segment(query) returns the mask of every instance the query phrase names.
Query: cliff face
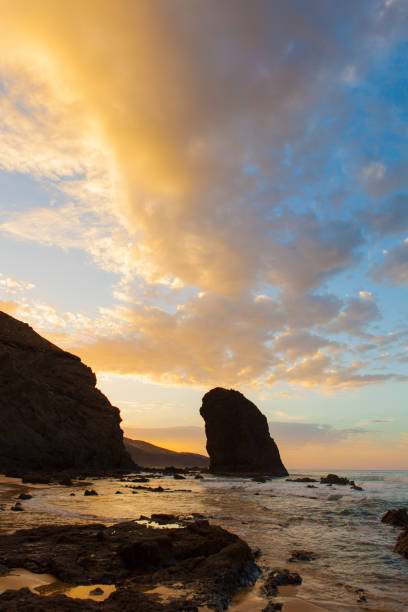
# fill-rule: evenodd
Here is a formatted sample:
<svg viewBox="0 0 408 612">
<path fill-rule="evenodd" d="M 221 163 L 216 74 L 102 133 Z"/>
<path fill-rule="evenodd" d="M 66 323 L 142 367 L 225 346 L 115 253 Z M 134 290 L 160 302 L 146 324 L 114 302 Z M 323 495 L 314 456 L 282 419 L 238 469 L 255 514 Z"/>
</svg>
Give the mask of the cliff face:
<svg viewBox="0 0 408 612">
<path fill-rule="evenodd" d="M 252 402 L 239 392 L 234 390 L 228 390 L 218 387 L 204 395 L 200 412 L 205 422 L 205 428 L 207 439 L 207 451 L 210 457 L 210 472 L 222 474 L 234 473 L 261 474 L 275 476 L 286 476 L 288 473 L 281 460 L 278 448 L 274 441 L 270 436 L 266 418 Z"/>
<path fill-rule="evenodd" d="M 91 369 L 83 364 L 79 358 L 62 350 L 40 336 L 26 324 L 0 312 L 0 471 L 11 469 L 47 470 L 76 469 L 97 470 L 132 467 L 132 462 L 124 447 L 119 412 L 96 387 L 96 378 Z"/>
<path fill-rule="evenodd" d="M 209 459 L 203 455 L 194 453 L 173 451 L 139 440 L 133 440 L 129 438 L 124 438 L 125 446 L 133 461 L 140 466 L 149 467 L 163 467 L 172 466 L 178 468 L 186 468 L 191 467 L 208 468 L 209 463 Z"/>
</svg>

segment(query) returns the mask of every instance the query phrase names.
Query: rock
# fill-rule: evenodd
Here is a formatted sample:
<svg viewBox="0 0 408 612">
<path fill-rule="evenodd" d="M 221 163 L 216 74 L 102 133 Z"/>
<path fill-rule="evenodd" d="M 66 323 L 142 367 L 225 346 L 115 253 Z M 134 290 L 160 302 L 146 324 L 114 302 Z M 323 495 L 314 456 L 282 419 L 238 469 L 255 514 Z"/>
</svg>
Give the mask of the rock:
<svg viewBox="0 0 408 612">
<path fill-rule="evenodd" d="M 385 513 L 381 519 L 382 522 L 393 526 L 399 527 L 403 527 L 408 529 L 408 519 L 407 508 L 403 508 L 395 509 L 391 509 Z"/>
<path fill-rule="evenodd" d="M 210 457 L 210 472 L 221 474 L 231 474 L 238 473 L 252 475 L 288 476 L 280 457 L 278 447 L 270 436 L 266 417 L 259 411 L 257 407 L 238 391 L 225 389 L 218 387 L 205 394 L 203 398 L 200 413 L 204 420 L 207 439 L 207 451 Z"/>
<path fill-rule="evenodd" d="M 274 603 L 270 602 L 266 607 L 262 609 L 262 612 L 274 612 L 279 611 L 283 609 L 283 604 L 278 602 Z"/>
<path fill-rule="evenodd" d="M 63 582 L 75 585 L 117 584 L 117 591 L 102 603 L 86 600 L 77 600 L 51 595 L 41 598 L 27 591 L 9 591 L 0 595 L 0 610 L 17 611 L 25 610 L 58 612 L 68 610 L 100 610 L 106 612 L 115 612 L 140 610 L 144 612 L 197 611 L 198 605 L 217 610 L 226 609 L 234 595 L 243 587 L 253 585 L 260 573 L 248 545 L 237 536 L 204 520 L 200 520 L 179 529 L 156 529 L 130 521 L 124 522 L 106 527 L 98 524 L 53 526 L 44 526 L 0 536 L 0 558 L 6 568 L 21 567 L 41 573 L 50 573 Z M 149 585 L 149 591 L 160 585 L 175 585 L 183 583 L 182 601 L 174 588 L 177 601 L 163 604 L 157 597 L 145 591 L 145 585 Z M 186 602 L 185 591 L 190 591 L 192 600 Z M 98 537 L 103 531 L 103 538 Z"/>
<path fill-rule="evenodd" d="M 65 475 L 59 482 L 60 485 L 69 487 L 74 485 L 73 484 L 71 479 L 69 476 Z"/>
<path fill-rule="evenodd" d="M 259 476 L 254 476 L 252 479 L 253 482 L 262 483 L 266 483 L 268 479 L 264 476 L 257 475 Z"/>
<path fill-rule="evenodd" d="M 186 479 L 185 476 L 184 476 L 180 474 L 175 473 L 173 476 L 173 478 L 178 480 L 182 480 Z"/>
<path fill-rule="evenodd" d="M 285 569 L 283 570 L 275 568 L 269 573 L 263 586 L 263 589 L 267 596 L 276 596 L 278 592 L 278 588 L 276 588 L 280 586 L 293 585 L 298 585 L 302 583 L 302 579 L 298 573 L 292 573 Z"/>
<path fill-rule="evenodd" d="M 351 486 L 352 489 L 355 490 L 359 491 L 363 491 L 363 488 L 353 483 Z"/>
<path fill-rule="evenodd" d="M 405 531 L 401 531 L 397 539 L 397 541 L 393 549 L 393 551 L 403 555 L 404 557 L 408 559 L 408 530 L 403 530 Z"/>
<path fill-rule="evenodd" d="M 123 433 L 120 428 L 120 413 L 95 386 L 96 380 L 94 373 L 75 356 L 59 348 L 39 335 L 27 325 L 0 311 L 0 472 L 13 470 L 56 471 L 84 468 L 88 470 L 118 468 L 131 468 L 133 464 L 123 445 Z"/>
<path fill-rule="evenodd" d="M 358 596 L 357 603 L 363 603 L 367 602 L 367 599 L 365 593 L 363 589 L 357 589 L 356 593 L 357 593 Z"/>
<path fill-rule="evenodd" d="M 75 493 L 71 492 L 73 493 L 70 493 L 70 496 L 75 496 Z"/>
<path fill-rule="evenodd" d="M 20 502 L 16 502 L 14 506 L 11 507 L 11 510 L 14 511 L 24 511 L 24 509 L 21 504 Z"/>
<path fill-rule="evenodd" d="M 162 469 L 162 474 L 165 475 L 172 475 L 179 474 L 185 471 L 183 470 L 185 469 L 175 467 L 173 466 L 168 466 Z"/>
<path fill-rule="evenodd" d="M 346 485 L 355 484 L 351 481 L 344 477 L 340 477 L 334 474 L 329 474 L 325 477 L 321 477 L 320 481 L 322 484 L 337 485 Z"/>
<path fill-rule="evenodd" d="M 155 570 L 161 568 L 166 567 L 175 563 L 174 551 L 171 539 L 166 535 L 159 534 L 152 537 L 140 537 L 132 539 L 124 545 L 120 552 L 122 558 L 127 569 L 134 570 Z"/>
<path fill-rule="evenodd" d="M 164 525 L 162 524 L 177 523 L 178 521 L 178 517 L 172 514 L 158 513 L 156 514 L 152 514 L 151 516 L 151 520 L 159 524 Z"/>
<path fill-rule="evenodd" d="M 201 474 L 197 474 L 193 477 L 196 479 L 204 479 L 202 475 Z"/>
<path fill-rule="evenodd" d="M 114 493 L 117 494 L 115 495 L 122 494 L 122 492 L 118 490 Z"/>
<path fill-rule="evenodd" d="M 308 484 L 307 487 L 308 488 L 319 488 L 317 487 L 316 486 L 312 484 Z"/>
<path fill-rule="evenodd" d="M 290 479 L 292 478 L 287 478 L 286 481 L 291 482 L 311 483 L 319 482 L 317 480 L 309 477 L 297 477 L 299 478 Z"/>
<path fill-rule="evenodd" d="M 84 491 L 84 496 L 96 496 L 99 494 L 94 490 L 93 489 L 89 490 L 88 489 Z"/>
<path fill-rule="evenodd" d="M 18 497 L 18 499 L 23 500 L 28 500 L 32 498 L 32 495 L 25 493 L 21 493 Z"/>
<path fill-rule="evenodd" d="M 103 595 L 104 593 L 104 592 L 100 587 L 96 587 L 96 588 L 89 592 L 90 595 L 95 596 Z"/>
<path fill-rule="evenodd" d="M 316 559 L 316 557 L 315 553 L 309 551 L 301 550 L 296 550 L 291 552 L 291 556 L 288 560 L 288 562 L 297 562 L 302 561 L 300 562 L 306 561 L 308 562 Z"/>
<path fill-rule="evenodd" d="M 159 485 L 157 488 L 140 485 L 136 486 L 128 485 L 124 485 L 127 487 L 133 489 L 143 490 L 153 492 L 164 492 L 165 489 Z M 170 489 L 167 489 L 167 491 L 170 491 Z"/>
</svg>

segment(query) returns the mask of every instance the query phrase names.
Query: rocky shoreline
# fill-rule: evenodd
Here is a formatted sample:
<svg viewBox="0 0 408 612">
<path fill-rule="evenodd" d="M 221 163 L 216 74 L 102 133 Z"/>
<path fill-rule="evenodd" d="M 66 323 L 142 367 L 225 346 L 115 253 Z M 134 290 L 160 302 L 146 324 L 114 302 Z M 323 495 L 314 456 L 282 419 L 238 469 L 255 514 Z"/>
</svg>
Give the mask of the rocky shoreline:
<svg viewBox="0 0 408 612">
<path fill-rule="evenodd" d="M 285 556 L 265 555 L 254 549 L 263 542 L 247 538 L 246 528 L 240 529 L 240 521 L 223 521 L 223 515 L 191 503 L 187 514 L 170 499 L 170 493 L 191 491 L 187 488 L 179 489 L 181 479 L 198 493 L 202 484 L 196 481 L 197 471 L 170 467 L 145 473 L 101 472 L 90 474 L 69 472 L 20 474 L 20 483 L 4 479 L 1 504 L 4 510 L 12 510 L 12 504 L 21 504 L 23 513 L 8 512 L 8 534 L 4 528 L 0 534 L 0 578 L 5 585 L 10 572 L 19 568 L 41 578 L 47 575 L 52 582 L 45 589 L 23 583 L 0 594 L 0 611 L 97 610 L 111 612 L 123 610 L 204 612 L 223 609 L 267 611 L 283 609 L 301 611 L 322 609 L 336 610 L 333 601 L 325 601 L 323 609 L 310 600 L 299 598 L 296 585 L 303 583 L 299 571 L 307 583 L 310 578 L 309 564 L 316 568 L 324 554 L 318 547 L 314 551 L 295 545 L 288 548 Z M 330 491 L 339 484 L 341 490 L 353 489 L 357 500 L 363 495 L 353 481 L 330 474 L 318 479 L 303 475 L 289 480 L 287 487 L 296 494 L 298 487 L 304 490 L 314 481 L 321 491 Z M 54 497 L 54 490 L 57 499 L 64 500 L 65 508 L 71 508 L 71 499 L 83 509 L 72 524 L 60 516 L 57 524 L 51 525 L 52 516 L 41 516 L 43 506 L 31 503 L 44 495 Z M 130 502 L 139 513 L 128 514 L 133 520 L 114 518 L 107 522 L 97 510 L 86 511 L 88 504 L 103 504 L 105 498 L 114 506 Z M 388 511 L 383 522 L 403 529 L 399 540 L 401 549 L 407 532 L 408 516 L 404 508 Z M 256 501 L 271 480 L 261 475 L 245 478 Z M 366 601 L 366 595 L 360 584 L 354 591 L 355 605 L 359 606 Z M 83 587 L 97 595 L 91 598 L 86 594 L 77 599 L 74 591 Z M 12 534 L 10 528 L 33 524 L 40 525 L 32 529 L 20 529 Z M 287 529 L 290 522 L 276 521 L 274 530 Z M 204 483 L 213 477 L 203 473 Z M 88 491 L 95 491 L 96 497 L 86 496 Z M 394 551 L 407 555 L 395 546 Z M 303 593 L 307 585 L 297 589 Z"/>
<path fill-rule="evenodd" d="M 4 575 L 14 568 L 22 568 L 38 574 L 50 574 L 60 581 L 72 585 L 115 584 L 116 589 L 105 601 L 77 600 L 61 595 L 43 597 L 28 590 L 7 591 L 0 595 L 0 610 L 104 610 L 108 611 L 125 610 L 197 610 L 200 605 L 216 610 L 225 610 L 233 596 L 242 588 L 254 584 L 260 573 L 254 555 L 246 543 L 237 536 L 204 520 L 181 521 L 173 517 L 178 523 L 178 528 L 155 528 L 132 521 L 112 525 L 94 524 L 38 527 L 0 536 L 0 573 Z M 157 595 L 148 592 L 160 585 L 174 590 L 174 599 L 169 603 L 162 603 Z M 154 516 L 155 523 L 161 517 Z"/>
</svg>

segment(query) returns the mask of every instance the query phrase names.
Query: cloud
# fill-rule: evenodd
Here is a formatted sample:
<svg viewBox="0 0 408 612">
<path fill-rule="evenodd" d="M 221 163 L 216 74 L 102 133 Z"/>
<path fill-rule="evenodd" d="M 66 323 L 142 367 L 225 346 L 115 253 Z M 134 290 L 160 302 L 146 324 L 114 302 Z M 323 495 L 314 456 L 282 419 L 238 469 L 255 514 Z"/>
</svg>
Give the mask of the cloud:
<svg viewBox="0 0 408 612">
<path fill-rule="evenodd" d="M 366 331 L 367 326 L 372 323 L 380 320 L 381 316 L 380 312 L 371 293 L 364 291 L 360 291 L 358 298 L 352 297 L 347 299 L 345 307 L 341 312 L 326 325 L 327 332 L 332 333 L 346 333 L 352 335 L 357 335 L 367 336 Z"/>
<path fill-rule="evenodd" d="M 269 428 L 271 435 L 277 442 L 283 446 L 297 446 L 301 447 L 311 445 L 328 446 L 336 444 L 353 436 L 361 436 L 369 433 L 369 430 L 359 427 L 337 429 L 330 425 L 325 424 L 284 422 L 270 421 Z"/>
<path fill-rule="evenodd" d="M 102 371 L 144 374 L 156 379 L 193 383 L 276 383 L 280 377 L 296 384 L 347 388 L 382 380 L 334 354 L 340 348 L 325 333 L 348 333 L 360 337 L 381 315 L 368 291 L 346 301 L 328 292 L 328 283 L 337 275 L 354 270 L 361 261 L 368 226 L 373 231 L 383 225 L 390 233 L 404 217 L 402 205 L 396 199 L 388 216 L 380 207 L 361 228 L 360 218 L 329 202 L 353 191 L 355 182 L 344 188 L 332 180 L 326 156 L 350 176 L 338 138 L 351 118 L 348 92 L 405 33 L 394 11 L 362 6 L 353 2 L 309 3 L 182 0 L 172 3 L 97 0 L 62 2 L 55 0 L 16 0 L 4 9 L 0 26 L 1 75 L 0 104 L 0 166 L 4 171 L 26 173 L 59 197 L 12 213 L 5 202 L 0 228 L 9 238 L 86 251 L 98 267 L 119 275 L 109 307 L 100 306 L 96 316 L 60 310 L 51 303 L 24 297 L 15 311 Z M 401 167 L 388 168 L 382 159 L 363 159 L 361 179 L 366 188 L 389 189 L 401 175 Z M 339 31 L 338 23 L 346 24 L 347 35 Z"/>
<path fill-rule="evenodd" d="M 369 222 L 374 230 L 382 236 L 393 235 L 398 235 L 408 233 L 408 194 L 399 194 L 384 201 L 365 212 L 364 216 L 365 220 Z"/>
<path fill-rule="evenodd" d="M 18 312 L 19 304 L 13 301 L 0 300 L 0 310 L 10 315 L 16 315 Z"/>
<path fill-rule="evenodd" d="M 267 345 L 269 330 L 281 324 L 283 316 L 275 302 L 247 300 L 236 303 L 232 300 L 208 294 L 193 298 L 172 314 L 156 307 L 135 306 L 131 308 L 123 308 L 109 314 L 120 326 L 116 334 L 90 334 L 90 343 L 73 346 L 71 341 L 71 349 L 77 352 L 98 370 L 126 373 L 143 373 L 153 377 L 192 384 L 207 384 L 224 381 L 223 384 L 251 381 L 263 374 L 276 360 L 271 350 Z"/>
<path fill-rule="evenodd" d="M 390 249 L 385 255 L 382 263 L 378 266 L 372 266 L 371 271 L 372 278 L 377 282 L 382 283 L 386 282 L 395 285 L 404 286 L 408 288 L 408 238 L 404 242 Z"/>
<path fill-rule="evenodd" d="M 4 290 L 6 294 L 13 294 L 17 292 L 26 291 L 33 289 L 35 285 L 32 283 L 15 279 L 11 277 L 6 276 L 0 273 L 0 290 Z"/>
<path fill-rule="evenodd" d="M 316 353 L 316 351 L 324 347 L 338 348 L 340 345 L 316 334 L 311 334 L 305 331 L 296 332 L 288 331 L 277 337 L 273 346 L 274 353 L 282 353 L 287 356 L 291 361 L 307 355 L 311 355 Z"/>
<path fill-rule="evenodd" d="M 268 376 L 266 380 L 268 384 L 275 384 L 282 381 L 286 381 L 292 384 L 308 388 L 319 387 L 329 389 L 349 389 L 361 387 L 371 384 L 375 384 L 389 380 L 399 380 L 398 376 L 391 374 L 378 374 L 364 373 L 365 364 L 360 362 L 352 362 L 346 366 L 335 362 L 331 357 L 319 351 L 310 357 L 307 357 L 292 365 L 282 362 L 274 368 L 273 372 Z"/>
<path fill-rule="evenodd" d="M 22 0 L 9 6 L 3 17 L 2 46 L 6 60 L 8 93 L 3 114 L 9 141 L 5 144 L 4 168 L 55 177 L 60 188 L 67 189 L 65 178 L 83 174 L 82 186 L 93 180 L 107 192 L 107 206 L 128 235 L 121 240 L 132 245 L 126 254 L 141 275 L 151 282 L 178 277 L 185 284 L 226 295 L 248 290 L 258 279 L 268 277 L 275 285 L 291 291 L 309 291 L 353 262 L 355 248 L 362 242 L 357 227 L 339 220 L 323 224 L 293 215 L 286 240 L 274 239 L 281 222 L 273 211 L 278 203 L 268 198 L 268 211 L 256 196 L 265 181 L 245 172 L 249 164 L 273 175 L 275 171 L 270 162 L 270 142 L 276 147 L 303 132 L 304 120 L 311 104 L 337 83 L 336 71 L 346 68 L 355 57 L 350 41 L 364 23 L 368 37 L 379 26 L 369 11 L 357 13 L 349 2 L 328 9 L 256 2 L 249 7 L 245 2 L 230 4 L 178 2 L 171 10 L 148 2 L 122 2 L 116 7 L 106 0 L 84 4 L 76 0 L 66 5 L 50 0 L 38 5 Z M 348 23 L 349 41 L 346 47 L 337 36 L 337 20 Z M 89 243 L 86 234 L 80 239 L 85 249 Z M 60 214 L 57 229 L 67 221 Z"/>
</svg>

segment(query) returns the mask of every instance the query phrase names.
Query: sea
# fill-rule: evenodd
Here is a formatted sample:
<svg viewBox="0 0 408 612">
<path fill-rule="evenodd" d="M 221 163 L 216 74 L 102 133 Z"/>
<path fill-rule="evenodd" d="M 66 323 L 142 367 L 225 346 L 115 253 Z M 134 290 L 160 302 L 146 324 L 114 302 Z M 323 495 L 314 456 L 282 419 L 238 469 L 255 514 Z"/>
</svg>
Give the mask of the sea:
<svg viewBox="0 0 408 612">
<path fill-rule="evenodd" d="M 188 475 L 184 481 L 167 476 L 152 479 L 146 486 L 165 488 L 162 493 L 139 489 L 136 493 L 117 479 L 102 479 L 72 487 L 56 485 L 28 485 L 33 498 L 23 502 L 24 512 L 11 512 L 13 491 L 20 480 L 0 477 L 0 529 L 2 533 L 39 525 L 93 522 L 111 523 L 136 519 L 156 512 L 187 516 L 197 512 L 246 540 L 252 548 L 261 550 L 258 563 L 264 572 L 277 567 L 300 573 L 303 583 L 295 589 L 297 600 L 305 603 L 295 609 L 352 610 L 370 610 L 389 612 L 408 611 L 408 560 L 393 551 L 399 529 L 380 522 L 383 514 L 391 508 L 408 507 L 408 471 L 347 471 L 335 472 L 355 481 L 364 490 L 356 491 L 347 486 L 329 486 L 314 482 L 316 488 L 307 487 L 307 483 L 289 482 L 284 479 L 275 479 L 262 483 L 238 477 L 204 475 L 203 481 Z M 231 604 L 230 610 L 256 612 L 266 604 L 259 596 L 259 586 L 248 590 Z M 328 471 L 291 470 L 290 478 L 307 476 L 320 480 Z M 311 551 L 314 561 L 289 562 L 292 553 L 300 550 Z M 84 496 L 84 488 L 94 488 L 98 496 Z"/>
</svg>

